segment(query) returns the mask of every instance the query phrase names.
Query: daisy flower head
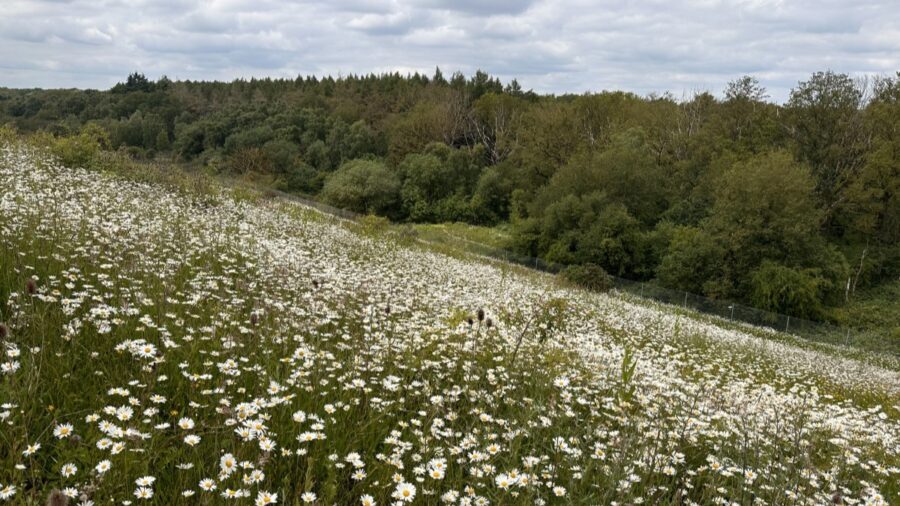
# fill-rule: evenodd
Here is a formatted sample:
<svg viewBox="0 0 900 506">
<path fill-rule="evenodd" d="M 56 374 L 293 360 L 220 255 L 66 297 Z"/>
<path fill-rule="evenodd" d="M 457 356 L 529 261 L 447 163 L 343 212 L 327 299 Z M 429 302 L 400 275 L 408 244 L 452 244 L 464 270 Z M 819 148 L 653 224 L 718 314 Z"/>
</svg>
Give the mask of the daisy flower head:
<svg viewBox="0 0 900 506">
<path fill-rule="evenodd" d="M 399 501 L 406 502 L 412 502 L 415 497 L 416 493 L 416 487 L 408 482 L 403 481 L 398 483 L 395 490 L 391 496 Z"/>
<path fill-rule="evenodd" d="M 101 460 L 95 467 L 95 471 L 99 474 L 103 474 L 111 469 L 111 460 Z"/>
<path fill-rule="evenodd" d="M 55 427 L 53 432 L 54 436 L 58 439 L 62 439 L 67 438 L 73 434 L 74 430 L 72 425 L 68 423 L 60 424 Z"/>
<path fill-rule="evenodd" d="M 61 468 L 61 472 L 62 476 L 68 478 L 75 475 L 78 469 L 76 465 L 71 463 L 66 463 Z"/>
<path fill-rule="evenodd" d="M 254 503 L 255 506 L 265 506 L 277 503 L 277 493 L 272 493 L 265 491 L 260 491 L 257 495 L 256 499 Z"/>
</svg>

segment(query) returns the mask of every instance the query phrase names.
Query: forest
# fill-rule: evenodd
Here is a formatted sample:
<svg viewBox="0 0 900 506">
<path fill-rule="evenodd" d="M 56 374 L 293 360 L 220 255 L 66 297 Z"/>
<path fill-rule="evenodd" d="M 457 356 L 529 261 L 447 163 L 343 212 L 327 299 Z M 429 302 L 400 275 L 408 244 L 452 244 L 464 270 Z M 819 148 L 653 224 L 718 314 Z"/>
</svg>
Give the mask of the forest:
<svg viewBox="0 0 900 506">
<path fill-rule="evenodd" d="M 0 121 L 25 134 L 51 135 L 67 145 L 71 163 L 86 163 L 92 149 L 121 151 L 138 160 L 167 160 L 219 174 L 251 178 L 281 190 L 308 195 L 342 208 L 413 223 L 461 222 L 507 230 L 509 250 L 562 264 L 598 266 L 610 274 L 816 320 L 842 321 L 844 308 L 864 292 L 897 286 L 900 264 L 900 74 L 864 80 L 831 71 L 817 72 L 797 84 L 784 104 L 774 103 L 756 78 L 745 76 L 728 83 L 722 98 L 703 91 L 681 99 L 668 94 L 641 96 L 622 91 L 553 95 L 525 91 L 515 79 L 505 84 L 481 70 L 469 78 L 458 72 L 447 78 L 437 68 L 433 76 L 392 74 L 238 80 L 231 82 L 152 80 L 137 72 L 109 90 L 0 89 Z"/>
</svg>

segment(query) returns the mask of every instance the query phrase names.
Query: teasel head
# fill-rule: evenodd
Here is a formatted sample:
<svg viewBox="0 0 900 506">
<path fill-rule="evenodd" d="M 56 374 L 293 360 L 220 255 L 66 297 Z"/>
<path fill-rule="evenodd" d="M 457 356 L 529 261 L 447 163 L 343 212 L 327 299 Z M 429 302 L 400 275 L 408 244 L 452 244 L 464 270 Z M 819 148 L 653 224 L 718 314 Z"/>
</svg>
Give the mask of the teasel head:
<svg viewBox="0 0 900 506">
<path fill-rule="evenodd" d="M 387 304 L 384 311 L 386 315 L 390 315 L 391 311 L 391 307 L 390 304 Z"/>
<path fill-rule="evenodd" d="M 0 321 L 0 341 L 4 340 L 5 339 L 10 335 L 10 331 L 8 326 Z"/>
<path fill-rule="evenodd" d="M 312 283 L 314 289 L 318 289 L 320 285 L 319 286 L 319 281 L 313 278 Z"/>
<path fill-rule="evenodd" d="M 64 493 L 57 489 L 54 489 L 50 494 L 48 498 L 47 505 L 50 506 L 67 506 L 69 502 L 68 497 Z"/>
<path fill-rule="evenodd" d="M 257 325 L 259 318 L 258 312 L 254 311 L 250 313 L 250 322 L 253 326 Z"/>
<path fill-rule="evenodd" d="M 491 318 L 487 318 L 485 321 L 485 325 L 488 329 L 492 328 L 493 324 L 493 322 Z"/>
<path fill-rule="evenodd" d="M 466 320 L 468 325 L 471 326 L 474 324 L 474 320 L 470 317 Z"/>
<path fill-rule="evenodd" d="M 25 287 L 26 293 L 29 295 L 34 295 L 37 291 L 37 285 L 36 281 L 32 278 L 29 278 L 26 282 Z"/>
<path fill-rule="evenodd" d="M 485 313 L 483 309 L 479 308 L 477 312 L 477 318 L 479 322 L 483 322 L 485 318 Z"/>
</svg>

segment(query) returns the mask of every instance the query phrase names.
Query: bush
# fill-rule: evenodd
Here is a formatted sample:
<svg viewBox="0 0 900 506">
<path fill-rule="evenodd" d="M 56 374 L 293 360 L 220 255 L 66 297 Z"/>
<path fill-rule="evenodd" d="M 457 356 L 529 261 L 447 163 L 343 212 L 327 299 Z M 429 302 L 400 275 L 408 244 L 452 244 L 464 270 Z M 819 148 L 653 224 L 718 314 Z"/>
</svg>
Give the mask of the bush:
<svg viewBox="0 0 900 506">
<path fill-rule="evenodd" d="M 230 169 L 237 174 L 249 174 L 254 173 L 267 174 L 271 172 L 271 161 L 265 151 L 259 148 L 251 147 L 239 150 L 230 157 L 229 162 Z"/>
<path fill-rule="evenodd" d="M 718 285 L 710 282 L 721 277 L 726 252 L 719 242 L 711 235 L 701 228 L 686 226 L 676 227 L 672 232 L 671 240 L 657 268 L 657 275 L 662 284 L 669 288 L 697 293 L 704 293 L 708 295 L 720 295 L 710 288 Z"/>
<path fill-rule="evenodd" d="M 765 260 L 751 276 L 751 301 L 755 306 L 766 310 L 804 318 L 814 319 L 821 318 L 823 313 L 821 305 L 823 284 L 827 284 L 815 270 L 809 269 L 800 270 Z"/>
<path fill-rule="evenodd" d="M 362 214 L 377 214 L 389 216 L 396 211 L 400 192 L 400 179 L 382 163 L 374 160 L 354 160 L 344 164 L 326 179 L 321 195 L 326 203 Z"/>
<path fill-rule="evenodd" d="M 603 292 L 610 290 L 613 286 L 613 281 L 610 275 L 600 266 L 592 263 L 587 263 L 579 265 L 572 265 L 563 270 L 561 274 L 565 280 L 592 291 Z"/>
<path fill-rule="evenodd" d="M 283 191 L 292 192 L 297 192 L 309 194 L 316 194 L 322 189 L 327 173 L 315 169 L 301 160 L 298 160 L 297 165 L 288 171 L 281 179 L 280 187 Z"/>
<path fill-rule="evenodd" d="M 267 157 L 271 162 L 272 170 L 281 174 L 287 173 L 296 163 L 300 153 L 299 147 L 295 144 L 287 140 L 280 139 L 267 142 L 262 148 Z"/>
<path fill-rule="evenodd" d="M 90 167 L 100 151 L 100 144 L 94 137 L 86 133 L 82 133 L 75 136 L 58 138 L 51 144 L 51 150 L 56 157 L 65 165 L 69 167 Z"/>
</svg>

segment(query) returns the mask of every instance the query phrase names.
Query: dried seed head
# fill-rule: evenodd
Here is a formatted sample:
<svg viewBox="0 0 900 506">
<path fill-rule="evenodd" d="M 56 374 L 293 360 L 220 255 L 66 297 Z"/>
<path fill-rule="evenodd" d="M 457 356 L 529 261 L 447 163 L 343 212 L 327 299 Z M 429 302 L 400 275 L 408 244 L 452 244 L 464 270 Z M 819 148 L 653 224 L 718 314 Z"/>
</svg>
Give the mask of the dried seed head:
<svg viewBox="0 0 900 506">
<path fill-rule="evenodd" d="M 315 278 L 312 282 L 314 288 L 317 289 L 319 288 L 319 284 L 318 280 L 315 280 Z"/>
<path fill-rule="evenodd" d="M 385 308 L 385 314 L 389 315 L 391 312 L 391 307 L 389 303 Z"/>
<path fill-rule="evenodd" d="M 467 324 L 470 326 L 472 326 L 474 323 L 473 319 L 470 316 L 467 320 Z"/>
<path fill-rule="evenodd" d="M 26 283 L 25 286 L 26 293 L 30 295 L 34 295 L 37 291 L 37 284 L 33 278 L 29 278 Z"/>
<path fill-rule="evenodd" d="M 479 322 L 483 322 L 485 318 L 485 313 L 483 309 L 479 308 L 477 312 L 477 318 Z"/>
<path fill-rule="evenodd" d="M 487 318 L 485 322 L 485 324 L 487 328 L 491 328 L 493 325 L 492 319 L 491 318 Z"/>
<path fill-rule="evenodd" d="M 2 323 L 0 323 L 0 340 L 4 339 L 8 337 L 10 333 L 9 328 L 6 324 Z"/>
<path fill-rule="evenodd" d="M 50 506 L 67 506 L 69 501 L 67 496 L 59 490 L 55 489 L 49 494 L 47 505 Z"/>
<path fill-rule="evenodd" d="M 258 322 L 259 317 L 257 312 L 252 312 L 250 315 L 250 323 L 255 326 Z"/>
</svg>

